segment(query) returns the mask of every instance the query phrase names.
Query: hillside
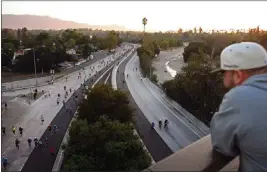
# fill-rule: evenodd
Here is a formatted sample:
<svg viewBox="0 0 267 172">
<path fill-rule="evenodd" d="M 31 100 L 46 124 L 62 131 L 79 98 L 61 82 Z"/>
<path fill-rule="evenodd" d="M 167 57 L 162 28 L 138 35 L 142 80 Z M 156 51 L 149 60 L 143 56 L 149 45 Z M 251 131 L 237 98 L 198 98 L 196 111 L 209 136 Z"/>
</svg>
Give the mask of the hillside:
<svg viewBox="0 0 267 172">
<path fill-rule="evenodd" d="M 28 29 L 41 29 L 45 30 L 54 29 L 59 30 L 57 29 L 78 28 L 89 28 L 93 29 L 112 30 L 117 30 L 124 31 L 128 30 L 128 29 L 122 26 L 116 25 L 90 25 L 82 23 L 78 23 L 73 21 L 66 21 L 55 18 L 54 18 L 47 16 L 24 15 L 20 15 L 2 14 L 2 28 L 7 28 L 16 29 L 25 27 Z"/>
</svg>

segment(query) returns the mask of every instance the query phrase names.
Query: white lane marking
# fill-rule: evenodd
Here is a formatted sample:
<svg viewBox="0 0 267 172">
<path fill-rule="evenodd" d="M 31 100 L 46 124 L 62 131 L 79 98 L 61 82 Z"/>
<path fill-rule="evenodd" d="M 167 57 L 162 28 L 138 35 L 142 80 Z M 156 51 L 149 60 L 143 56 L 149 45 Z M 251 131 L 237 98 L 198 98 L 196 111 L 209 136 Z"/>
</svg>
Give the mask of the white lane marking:
<svg viewBox="0 0 267 172">
<path fill-rule="evenodd" d="M 146 86 L 155 97 L 164 105 L 166 109 L 167 109 L 180 121 L 188 128 L 196 135 L 200 138 L 201 138 L 196 132 L 183 121 L 176 115 L 175 114 L 172 110 L 163 103 L 154 92 L 154 90 L 153 92 L 149 86 L 147 86 L 146 81 L 147 83 L 146 78 L 143 78 L 143 79 L 145 82 L 144 83 Z"/>
<path fill-rule="evenodd" d="M 164 99 L 166 101 L 174 108 L 178 111 L 180 112 L 178 113 L 180 113 L 189 121 L 193 124 L 195 124 L 193 125 L 205 134 L 207 135 L 208 133 L 201 128 L 196 124 L 188 117 L 187 118 L 187 114 L 186 116 L 179 108 L 175 107 L 176 106 L 172 104 L 167 98 L 162 95 L 157 91 L 159 93 L 155 93 Z M 150 86 L 152 83 L 149 81 L 145 81 L 148 82 L 149 82 Z M 154 86 L 152 87 L 158 87 L 156 86 L 152 85 Z M 160 88 L 155 88 L 158 89 Z"/>
<path fill-rule="evenodd" d="M 137 77 L 137 80 L 140 78 L 140 74 L 139 72 L 137 73 L 132 73 L 132 75 L 131 79 L 127 80 L 126 81 L 127 84 L 132 95 L 134 100 L 142 100 L 140 101 L 136 101 L 136 103 L 139 108 L 144 114 L 146 119 L 151 123 L 157 119 L 155 118 L 158 118 L 157 114 L 156 116 L 151 114 L 151 109 L 150 109 L 147 107 L 145 107 L 149 105 L 145 102 L 148 101 L 148 100 L 141 98 L 142 97 L 140 94 L 138 95 L 138 91 L 136 90 L 134 86 L 133 88 L 131 82 L 135 83 L 134 81 L 128 81 L 130 80 L 133 78 L 134 78 L 134 74 Z M 156 127 L 155 126 L 155 130 L 158 134 L 163 140 L 166 144 L 171 150 L 173 152 L 175 152 L 181 148 L 179 146 L 177 147 L 176 139 L 173 138 L 171 134 L 164 134 L 165 132 Z M 138 64 L 135 58 L 133 58 L 130 63 L 128 63 L 126 68 L 127 68 L 129 72 L 131 70 L 128 68 L 132 68 Z M 142 86 L 140 85 L 145 84 L 141 81 L 139 86 L 144 88 L 146 87 Z M 138 99 L 136 96 L 136 95 L 140 96 L 139 97 Z M 131 64 L 131 67 L 127 67 L 130 66 Z M 134 79 L 132 80 L 136 80 L 136 79 Z M 130 84 L 128 83 L 130 82 Z M 144 103 L 146 104 L 143 104 Z"/>
<path fill-rule="evenodd" d="M 53 168 L 53 170 L 58 171 L 59 171 L 60 166 L 60 162 L 61 164 L 63 160 L 63 152 L 65 151 L 61 150 L 60 149 L 60 153 L 57 165 L 55 160 L 55 162 Z M 113 65 L 102 74 L 95 82 L 92 86 L 92 88 L 98 83 L 101 78 L 103 78 L 104 75 L 113 67 L 114 67 L 114 66 L 116 63 Z M 76 111 L 74 115 L 76 115 L 77 111 Z M 89 77 L 89 80 L 91 77 L 93 76 Z M 105 67 L 106 66 L 102 67 L 105 68 Z M 110 74 L 109 75 L 110 77 Z M 61 144 L 62 146 L 62 143 Z"/>
<path fill-rule="evenodd" d="M 169 107 L 164 104 L 162 100 L 159 99 L 159 98 L 146 83 L 146 80 L 144 83 L 146 86 L 150 91 L 158 100 L 159 101 L 163 104 L 166 109 L 167 109 L 180 121 L 188 128 L 196 135 L 200 138 L 202 137 L 197 133 L 190 127 L 182 120 L 176 115 L 175 114 Z"/>
<path fill-rule="evenodd" d="M 104 75 L 113 67 L 114 67 L 115 64 L 113 65 L 100 76 L 92 86 L 93 89 L 95 85 L 99 82 L 101 78 L 103 78 Z"/>
<path fill-rule="evenodd" d="M 138 134 L 136 135 L 140 138 L 139 139 L 143 145 L 143 149 L 148 152 L 149 157 L 150 155 L 151 161 L 152 159 L 151 165 L 155 164 L 155 161 L 152 156 L 148 150 L 146 146 L 143 142 L 141 138 L 136 130 L 136 129 L 133 130 L 134 134 Z M 117 70 L 118 68 L 124 60 L 126 60 L 130 55 L 131 54 L 134 52 L 132 50 L 128 55 L 127 53 L 127 57 L 126 57 L 121 61 L 117 67 L 117 69 L 112 71 L 112 74 L 115 75 L 115 77 L 116 79 Z M 128 65 L 131 60 L 132 62 L 133 57 L 134 57 L 136 56 L 136 52 L 132 57 L 127 63 L 126 66 Z M 113 81 L 117 87 L 117 80 L 115 79 L 115 82 Z M 125 74 L 126 68 L 125 66 L 124 72 Z M 123 76 L 126 77 L 126 75 Z M 112 86 L 114 85 L 113 83 Z M 114 71 L 114 74 L 113 73 Z M 126 78 L 125 79 L 126 81 Z"/>
<path fill-rule="evenodd" d="M 112 73 L 112 80 L 111 81 L 113 89 L 117 90 L 117 80 L 116 82 L 117 71 L 120 65 L 134 52 L 132 51 L 131 51 L 125 56 L 124 57 L 119 63 L 119 64 L 114 67 Z"/>
<path fill-rule="evenodd" d="M 104 84 L 106 84 L 111 74 L 109 73 L 107 77 L 104 82 Z"/>
</svg>

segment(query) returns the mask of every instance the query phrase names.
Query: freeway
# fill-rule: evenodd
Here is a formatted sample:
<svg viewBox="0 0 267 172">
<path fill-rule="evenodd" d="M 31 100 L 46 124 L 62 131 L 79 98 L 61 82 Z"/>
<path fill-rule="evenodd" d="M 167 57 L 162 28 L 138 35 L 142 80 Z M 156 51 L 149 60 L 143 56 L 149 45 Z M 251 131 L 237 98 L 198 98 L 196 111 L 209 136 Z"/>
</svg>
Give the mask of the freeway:
<svg viewBox="0 0 267 172">
<path fill-rule="evenodd" d="M 155 128 L 155 130 L 160 136 L 168 146 L 172 152 L 175 152 L 205 136 L 207 133 L 200 128 L 193 124 L 186 118 L 180 112 L 180 111 L 173 107 L 167 100 L 162 97 L 160 92 L 155 88 L 150 86 L 150 81 L 145 78 L 141 78 L 139 63 L 139 59 L 136 54 L 126 65 L 124 73 L 130 75 L 127 79 L 124 75 L 124 80 L 126 81 L 129 91 L 138 106 L 146 117 L 150 124 L 154 121 L 156 125 L 161 118 L 161 120 L 169 119 L 169 125 L 168 129 L 160 129 L 157 125 Z M 133 70 L 138 67 L 138 71 Z"/>
<path fill-rule="evenodd" d="M 63 103 L 56 104 L 57 96 L 59 93 L 63 96 L 65 93 L 62 86 L 67 86 L 67 89 L 77 90 L 84 81 L 87 80 L 87 84 L 91 84 L 95 82 L 97 78 L 95 74 L 101 75 L 100 70 L 106 67 L 111 67 L 106 65 L 112 63 L 116 60 L 120 59 L 120 56 L 130 47 L 125 47 L 125 49 L 123 50 L 118 49 L 118 53 L 113 56 L 109 56 L 104 59 L 94 63 L 83 70 L 77 71 L 70 74 L 67 80 L 64 79 L 54 83 L 54 85 L 43 86 L 42 88 L 46 93 L 50 93 L 52 97 L 46 97 L 42 96 L 31 104 L 25 104 L 23 100 L 19 98 L 16 98 L 10 101 L 16 103 L 13 107 L 9 107 L 11 105 L 10 102 L 6 111 L 7 114 L 3 114 L 1 119 L 2 125 L 6 127 L 8 131 L 2 138 L 2 155 L 4 155 L 8 158 L 9 162 L 9 171 L 20 171 L 22 167 L 32 153 L 33 149 L 29 148 L 27 144 L 27 139 L 30 137 L 35 137 L 40 138 L 45 131 L 47 126 L 54 120 L 52 119 L 57 119 L 57 115 L 60 110 L 62 110 Z M 9 127 L 14 125 L 17 129 L 20 125 L 23 127 L 25 132 L 22 137 L 17 136 L 21 142 L 19 151 L 14 147 L 14 141 L 16 137 L 10 133 Z M 19 91 L 11 92 L 6 93 L 6 96 L 14 96 L 22 93 L 27 94 L 27 90 L 23 90 Z M 40 125 L 40 118 L 42 114 L 45 120 L 43 125 Z M 81 72 L 82 78 L 78 79 L 76 78 Z M 60 123 L 59 126 L 65 127 L 65 123 Z M 69 95 L 66 100 L 70 99 L 73 101 L 70 94 Z M 65 98 L 60 98 L 60 103 Z M 71 102 L 69 106 L 73 106 Z M 59 115 L 60 116 L 64 118 L 63 116 Z"/>
<path fill-rule="evenodd" d="M 75 100 L 74 102 L 74 96 L 72 96 L 66 103 L 66 104 L 68 108 L 72 108 L 72 113 L 66 112 L 66 110 L 62 107 L 54 119 L 52 120 L 51 125 L 52 125 L 56 124 L 59 128 L 59 130 L 56 134 L 52 136 L 48 130 L 46 130 L 40 139 L 44 140 L 45 136 L 49 138 L 49 148 L 54 147 L 55 151 L 56 155 L 58 151 L 66 131 L 71 120 L 77 108 L 79 103 L 78 104 Z M 52 170 L 54 163 L 56 159 L 56 156 L 51 155 L 48 148 L 40 149 L 39 150 L 38 148 L 33 150 L 24 166 L 23 167 L 21 171 L 26 172 L 44 171 L 44 172 Z M 97 78 L 102 77 L 112 69 L 112 65 L 117 62 L 116 61 L 111 64 L 110 64 L 103 69 L 97 72 L 96 75 L 86 81 L 85 84 L 91 87 L 94 83 L 98 83 L 100 80 Z M 83 99 L 82 92 L 83 88 L 79 87 L 75 93 L 79 98 L 78 102 L 79 102 Z"/>
<path fill-rule="evenodd" d="M 143 113 L 135 102 L 132 95 L 128 94 L 128 99 L 129 97 L 130 104 L 135 110 L 135 118 L 136 122 L 135 127 L 142 140 L 143 141 L 155 162 L 157 162 L 167 157 L 172 154 L 172 152 L 165 142 L 163 140 L 158 134 L 155 130 L 151 130 L 150 127 L 151 125 L 149 121 L 148 121 Z M 117 87 L 121 90 L 127 93 L 129 93 L 129 90 L 126 84 L 122 83 L 125 79 L 123 72 L 125 69 L 126 64 L 128 63 L 131 58 L 135 53 L 129 56 L 131 57 L 127 59 L 123 62 L 119 66 L 116 78 L 117 82 Z"/>
<path fill-rule="evenodd" d="M 95 84 L 105 84 L 110 85 L 111 83 L 111 74 L 114 66 L 113 65 L 106 71 L 105 71 L 99 79 L 99 80 L 96 81 Z"/>
</svg>

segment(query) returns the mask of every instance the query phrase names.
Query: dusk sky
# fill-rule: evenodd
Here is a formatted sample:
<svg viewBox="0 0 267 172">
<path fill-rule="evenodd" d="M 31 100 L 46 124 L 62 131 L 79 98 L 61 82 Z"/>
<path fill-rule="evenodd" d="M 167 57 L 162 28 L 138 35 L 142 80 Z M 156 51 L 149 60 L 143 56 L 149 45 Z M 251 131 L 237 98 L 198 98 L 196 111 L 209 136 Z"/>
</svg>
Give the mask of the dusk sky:
<svg viewBox="0 0 267 172">
<path fill-rule="evenodd" d="M 136 1 L 112 1 L 114 2 L 106 1 L 82 1 L 78 2 L 70 1 L 40 1 L 2 1 L 2 14 L 26 14 L 48 16 L 64 20 L 72 21 L 94 25 L 98 25 L 115 24 L 124 26 L 129 29 L 134 30 L 142 30 L 143 28 L 141 20 L 144 16 L 148 19 L 148 23 L 146 27 L 148 31 L 155 31 L 178 30 L 179 27 L 186 29 L 201 26 L 204 30 L 211 29 L 238 29 L 242 28 L 246 29 L 250 27 L 257 27 L 258 24 L 261 29 L 267 30 L 267 24 L 266 20 L 267 14 L 267 2 L 260 1 L 256 2 L 251 1 L 249 2 L 242 2 L 238 1 L 234 2 L 225 1 L 217 2 L 209 2 L 211 1 L 202 2 L 168 1 L 170 2 L 158 1 L 148 1 L 144 2 Z"/>
</svg>

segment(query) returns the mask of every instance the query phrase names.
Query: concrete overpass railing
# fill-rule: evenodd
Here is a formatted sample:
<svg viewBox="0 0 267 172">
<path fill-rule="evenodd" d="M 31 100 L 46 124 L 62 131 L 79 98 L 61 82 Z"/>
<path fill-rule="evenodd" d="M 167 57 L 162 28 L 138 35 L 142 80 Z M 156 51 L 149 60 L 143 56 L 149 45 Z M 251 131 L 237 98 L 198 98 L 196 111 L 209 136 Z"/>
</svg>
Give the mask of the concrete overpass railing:
<svg viewBox="0 0 267 172">
<path fill-rule="evenodd" d="M 227 160 L 223 157 L 218 157 L 220 156 L 215 157 L 212 153 L 212 148 L 210 135 L 209 135 L 197 141 L 168 157 L 164 159 L 153 165 L 144 171 L 200 171 L 210 172 L 221 171 L 237 171 L 239 164 L 239 158 L 237 157 L 231 161 Z"/>
</svg>

